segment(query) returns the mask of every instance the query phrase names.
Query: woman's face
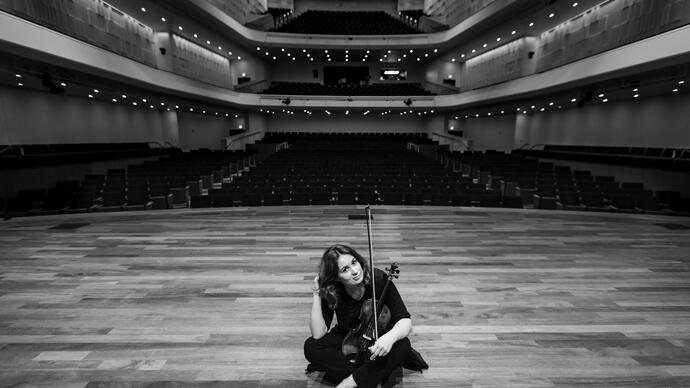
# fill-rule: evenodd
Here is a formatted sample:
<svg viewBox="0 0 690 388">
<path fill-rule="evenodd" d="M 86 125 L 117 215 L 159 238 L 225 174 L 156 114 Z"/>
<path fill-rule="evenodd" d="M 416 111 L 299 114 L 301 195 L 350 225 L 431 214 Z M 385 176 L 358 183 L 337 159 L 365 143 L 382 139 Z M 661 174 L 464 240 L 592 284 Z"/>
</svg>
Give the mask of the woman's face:
<svg viewBox="0 0 690 388">
<path fill-rule="evenodd" d="M 359 262 L 351 255 L 347 254 L 343 254 L 338 257 L 338 278 L 345 287 L 352 287 L 361 284 L 364 277 L 364 272 Z"/>
</svg>

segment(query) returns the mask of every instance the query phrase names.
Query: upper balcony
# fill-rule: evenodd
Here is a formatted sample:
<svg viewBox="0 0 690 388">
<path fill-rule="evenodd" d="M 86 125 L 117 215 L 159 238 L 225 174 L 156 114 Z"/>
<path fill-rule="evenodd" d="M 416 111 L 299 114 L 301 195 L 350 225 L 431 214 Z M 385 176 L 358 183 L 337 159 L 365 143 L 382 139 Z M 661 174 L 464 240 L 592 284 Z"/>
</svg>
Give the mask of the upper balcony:
<svg viewBox="0 0 690 388">
<path fill-rule="evenodd" d="M 498 102 L 557 91 L 688 62 L 690 51 L 684 42 L 690 41 L 690 1 L 658 2 L 647 0 L 610 0 L 577 12 L 540 33 L 521 32 L 496 39 L 496 43 L 467 52 L 468 37 L 486 29 L 488 24 L 535 2 L 495 1 L 446 31 L 424 34 L 392 36 L 347 36 L 294 34 L 260 31 L 248 28 L 213 5 L 211 1 L 172 1 L 184 11 L 189 11 L 193 20 L 202 20 L 250 45 L 251 54 L 238 54 L 197 38 L 195 33 L 179 24 L 149 25 L 99 0 L 76 0 L 67 7 L 46 9 L 37 6 L 48 2 L 1 2 L 0 7 L 9 13 L 0 11 L 0 49 L 5 52 L 49 63 L 99 78 L 106 78 L 160 92 L 240 107 L 279 107 L 289 93 L 262 94 L 237 92 L 235 81 L 245 69 L 252 72 L 252 65 L 268 62 L 279 66 L 287 62 L 326 62 L 326 58 L 307 54 L 328 46 L 336 61 L 342 61 L 341 54 L 354 45 L 379 47 L 378 51 L 372 48 L 371 61 L 383 62 L 386 51 L 379 48 L 398 45 L 408 47 L 418 44 L 430 51 L 429 41 L 443 42 L 454 47 L 438 53 L 430 59 L 416 57 L 422 73 L 438 73 L 449 69 L 461 88 L 455 93 L 435 96 L 415 95 L 414 106 L 422 108 L 453 109 L 465 106 Z M 405 107 L 404 99 L 394 95 L 345 97 L 333 95 L 302 95 L 291 98 L 293 106 L 318 107 Z M 285 39 L 301 49 L 299 58 L 295 55 L 269 58 L 269 49 L 275 49 Z M 405 57 L 406 51 L 393 49 L 386 60 L 396 63 Z M 90 2 L 100 6 L 95 8 L 79 7 Z M 260 41 L 262 45 L 257 51 L 253 45 Z"/>
</svg>

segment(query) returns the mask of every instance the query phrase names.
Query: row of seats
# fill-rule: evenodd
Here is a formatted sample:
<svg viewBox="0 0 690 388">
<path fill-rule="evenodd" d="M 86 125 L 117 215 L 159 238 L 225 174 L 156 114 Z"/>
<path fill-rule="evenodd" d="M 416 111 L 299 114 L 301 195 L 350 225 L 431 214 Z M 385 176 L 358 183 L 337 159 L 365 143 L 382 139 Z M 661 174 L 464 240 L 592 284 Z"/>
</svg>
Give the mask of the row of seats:
<svg viewBox="0 0 690 388">
<path fill-rule="evenodd" d="M 7 217 L 101 211 L 140 210 L 163 209 L 189 207 L 191 195 L 201 195 L 215 186 L 219 187 L 224 181 L 229 182 L 232 175 L 237 174 L 255 164 L 255 155 L 241 151 L 225 151 L 215 152 L 200 150 L 129 165 L 126 169 L 109 169 L 106 174 L 87 174 L 82 181 L 58 181 L 54 188 L 22 190 L 16 196 L 7 198 L 2 209 L 3 216 Z"/>
<path fill-rule="evenodd" d="M 469 152 L 463 153 L 441 152 L 440 159 L 443 163 L 471 176 L 492 188 L 499 189 L 506 195 L 518 195 L 522 197 L 526 205 L 541 209 L 624 211 L 651 213 L 690 213 L 687 199 L 682 199 L 680 191 L 667 191 L 661 190 L 654 192 L 645 188 L 642 182 L 619 182 L 612 176 L 593 176 L 589 170 L 572 170 L 567 166 L 558 166 L 551 162 L 540 162 L 536 159 L 528 158 L 519 153 L 504 154 L 500 153 L 477 153 Z"/>
<path fill-rule="evenodd" d="M 79 143 L 77 144 L 36 144 L 0 145 L 0 168 L 28 168 L 49 165 L 53 166 L 61 164 L 96 162 L 98 161 L 145 157 L 156 157 L 181 153 L 180 148 L 153 146 L 148 143 Z"/>
<path fill-rule="evenodd" d="M 487 189 L 486 185 L 474 183 L 471 179 L 441 165 L 408 148 L 409 144 L 435 144 L 423 134 L 381 134 L 343 135 L 285 134 L 275 133 L 265 137 L 264 142 L 288 142 L 290 147 L 259 163 L 257 167 L 217 189 L 210 190 L 207 196 L 192 197 L 191 207 L 310 205 L 336 205 L 369 204 L 415 206 L 425 205 L 442 206 L 490 206 L 523 207 L 520 197 L 504 197 L 499 191 Z"/>
<path fill-rule="evenodd" d="M 275 81 L 260 94 L 277 94 L 300 95 L 334 95 L 355 96 L 359 95 L 366 96 L 427 96 L 435 94 L 424 89 L 420 83 L 376 83 L 361 85 L 349 83 L 339 84 L 324 85 L 314 82 L 297 82 Z"/>
<path fill-rule="evenodd" d="M 578 170 L 514 153 L 490 152 L 448 152 L 439 147 L 436 160 L 422 155 L 412 145 L 435 145 L 424 134 L 317 134 L 269 133 L 259 142 L 268 145 L 288 143 L 289 147 L 275 153 L 259 162 L 251 152 L 226 152 L 196 151 L 131 165 L 126 169 L 110 170 L 105 175 L 90 175 L 80 182 L 60 182 L 51 190 L 26 190 L 6 202 L 5 216 L 66 213 L 81 211 L 101 211 L 198 207 L 364 204 L 415 206 L 479 206 L 574 210 L 623 211 L 668 214 L 690 214 L 689 200 L 676 191 L 651 191 L 639 182 L 619 182 L 612 176 L 594 176 L 589 170 Z"/>
<path fill-rule="evenodd" d="M 593 163 L 621 165 L 667 170 L 686 171 L 690 170 L 690 149 L 678 148 L 643 147 L 617 147 L 566 145 L 545 145 L 543 150 L 515 150 L 514 153 L 526 156 L 538 158 L 565 159 Z"/>
<path fill-rule="evenodd" d="M 381 35 L 414 34 L 421 32 L 382 11 L 332 11 L 308 10 L 274 29 L 277 32 L 308 34 L 351 35 Z"/>
</svg>

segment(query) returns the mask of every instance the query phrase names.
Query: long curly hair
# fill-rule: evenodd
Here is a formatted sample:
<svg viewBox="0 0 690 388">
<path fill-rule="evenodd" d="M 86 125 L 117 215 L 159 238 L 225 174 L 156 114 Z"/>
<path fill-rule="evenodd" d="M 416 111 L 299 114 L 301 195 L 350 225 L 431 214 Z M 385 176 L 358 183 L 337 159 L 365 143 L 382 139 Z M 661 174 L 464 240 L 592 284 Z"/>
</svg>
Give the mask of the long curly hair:
<svg viewBox="0 0 690 388">
<path fill-rule="evenodd" d="M 367 262 L 357 251 L 347 245 L 339 244 L 335 244 L 326 249 L 321 259 L 319 266 L 319 290 L 320 296 L 326 300 L 330 309 L 335 310 L 340 300 L 346 291 L 338 276 L 339 272 L 338 259 L 342 254 L 348 254 L 354 257 L 359 263 L 363 270 L 363 278 L 362 283 L 365 287 L 370 283 L 371 275 L 371 271 Z"/>
</svg>

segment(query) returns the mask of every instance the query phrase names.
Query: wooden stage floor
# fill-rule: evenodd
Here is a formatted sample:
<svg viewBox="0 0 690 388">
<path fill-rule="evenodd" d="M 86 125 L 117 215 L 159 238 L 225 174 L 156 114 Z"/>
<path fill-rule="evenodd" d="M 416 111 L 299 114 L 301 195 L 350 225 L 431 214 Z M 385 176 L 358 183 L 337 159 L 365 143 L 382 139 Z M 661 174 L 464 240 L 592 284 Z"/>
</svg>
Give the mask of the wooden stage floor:
<svg viewBox="0 0 690 388">
<path fill-rule="evenodd" d="M 302 346 L 309 332 L 310 286 L 321 252 L 332 243 L 347 243 L 366 253 L 366 221 L 348 216 L 364 216 L 363 208 L 331 206 L 204 209 L 86 214 L 11 219 L 0 223 L 0 386 L 119 387 L 323 387 L 320 373 L 306 374 Z M 373 207 L 374 252 L 379 268 L 394 259 L 400 264 L 401 276 L 396 283 L 412 315 L 414 330 L 410 340 L 431 366 L 424 374 L 403 371 L 398 387 L 690 387 L 690 218 L 645 215 L 476 208 Z"/>
</svg>

